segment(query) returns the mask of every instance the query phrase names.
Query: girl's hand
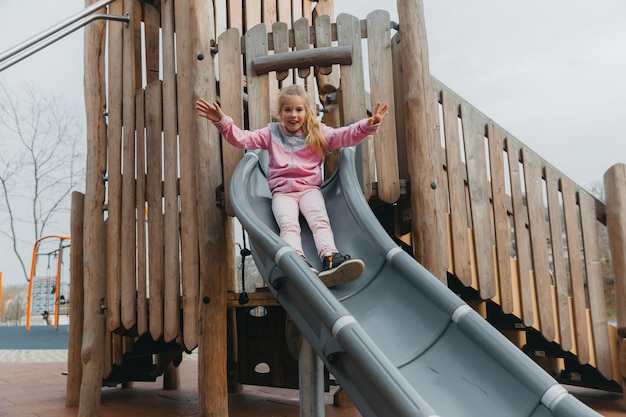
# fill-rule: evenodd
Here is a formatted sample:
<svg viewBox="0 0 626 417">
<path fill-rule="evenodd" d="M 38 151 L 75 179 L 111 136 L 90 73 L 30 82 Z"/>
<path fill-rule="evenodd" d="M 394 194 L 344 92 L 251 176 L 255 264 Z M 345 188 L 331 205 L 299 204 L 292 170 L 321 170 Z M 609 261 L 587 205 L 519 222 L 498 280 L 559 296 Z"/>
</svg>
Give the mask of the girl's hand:
<svg viewBox="0 0 626 417">
<path fill-rule="evenodd" d="M 386 104 L 381 107 L 381 103 L 379 102 L 378 101 L 375 109 L 371 117 L 368 118 L 368 125 L 373 125 L 381 123 L 384 118 L 389 114 L 388 110 L 389 108 L 388 104 Z"/>
<path fill-rule="evenodd" d="M 196 108 L 198 116 L 206 118 L 215 123 L 219 122 L 224 116 L 224 114 L 221 110 L 219 106 L 216 102 L 210 103 L 205 100 L 206 99 L 200 98 L 196 103 Z"/>
</svg>

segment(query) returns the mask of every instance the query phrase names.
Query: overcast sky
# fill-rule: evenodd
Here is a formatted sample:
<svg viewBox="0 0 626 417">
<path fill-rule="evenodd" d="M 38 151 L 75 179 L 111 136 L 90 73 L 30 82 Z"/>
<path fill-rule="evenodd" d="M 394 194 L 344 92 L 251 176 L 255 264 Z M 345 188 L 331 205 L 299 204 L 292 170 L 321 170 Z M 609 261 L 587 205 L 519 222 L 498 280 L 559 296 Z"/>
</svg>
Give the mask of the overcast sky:
<svg viewBox="0 0 626 417">
<path fill-rule="evenodd" d="M 588 188 L 601 181 L 605 171 L 613 164 L 626 161 L 626 135 L 621 125 L 626 119 L 626 0 L 530 0 L 518 1 L 486 0 L 424 0 L 431 72 L 437 78 L 579 184 Z M 0 78 L 15 88 L 26 83 L 46 94 L 62 95 L 83 114 L 83 37 L 80 31 L 65 38 L 41 52 L 0 73 Z M 0 7 L 0 53 L 84 9 L 84 0 L 2 0 Z M 348 12 L 362 19 L 371 11 L 381 7 L 381 0 L 335 0 L 336 14 Z M 395 1 L 385 2 L 394 22 L 399 22 Z M 4 284 L 12 282 L 11 268 L 0 263 L 0 271 L 4 271 Z M 6 254 L 7 244 L 0 242 L 0 250 Z M 68 230 L 50 231 L 66 234 Z"/>
</svg>

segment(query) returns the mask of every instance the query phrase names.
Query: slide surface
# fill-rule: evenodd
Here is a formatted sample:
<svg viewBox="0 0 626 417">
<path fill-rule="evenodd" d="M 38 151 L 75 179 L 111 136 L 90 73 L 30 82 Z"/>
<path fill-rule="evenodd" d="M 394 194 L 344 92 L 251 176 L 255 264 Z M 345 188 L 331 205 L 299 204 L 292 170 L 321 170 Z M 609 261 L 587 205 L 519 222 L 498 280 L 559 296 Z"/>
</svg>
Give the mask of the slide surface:
<svg viewBox="0 0 626 417">
<path fill-rule="evenodd" d="M 355 148 L 341 150 L 339 171 L 322 187 L 339 251 L 365 261 L 366 271 L 356 281 L 329 289 L 322 285 L 306 264 L 279 236 L 271 209 L 271 196 L 265 176 L 267 157 L 266 152 L 247 152 L 237 168 L 231 184 L 231 200 L 237 217 L 248 233 L 255 262 L 269 288 L 311 344 L 324 363 L 364 416 L 393 417 L 439 416 L 444 417 L 480 416 L 515 416 L 544 417 L 601 416 L 570 394 L 548 374 L 403 250 L 386 234 L 363 197 L 354 164 Z M 302 220 L 303 245 L 308 259 L 316 268 L 321 269 L 308 225 Z"/>
</svg>

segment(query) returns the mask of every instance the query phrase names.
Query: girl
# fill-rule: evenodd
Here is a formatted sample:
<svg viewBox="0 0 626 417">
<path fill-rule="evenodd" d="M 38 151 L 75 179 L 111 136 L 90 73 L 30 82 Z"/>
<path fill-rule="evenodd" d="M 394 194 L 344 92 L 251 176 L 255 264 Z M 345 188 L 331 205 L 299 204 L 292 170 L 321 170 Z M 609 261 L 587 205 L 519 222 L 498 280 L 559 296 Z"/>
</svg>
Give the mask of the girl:
<svg viewBox="0 0 626 417">
<path fill-rule="evenodd" d="M 299 213 L 303 214 L 312 232 L 318 255 L 322 261 L 322 271 L 318 276 L 326 286 L 330 287 L 352 281 L 360 276 L 364 268 L 363 262 L 340 253 L 336 247 L 321 189 L 322 177 L 322 165 L 326 151 L 357 145 L 368 136 L 376 133 L 381 122 L 388 114 L 388 105 L 377 104 L 372 116 L 345 127 L 334 129 L 319 122 L 314 111 L 308 103 L 305 89 L 299 85 L 290 85 L 282 89 L 278 100 L 279 122 L 269 123 L 266 127 L 252 131 L 242 130 L 233 124 L 233 119 L 223 113 L 217 103 L 210 103 L 203 99 L 196 101 L 197 115 L 212 121 L 226 141 L 234 146 L 248 150 L 263 149 L 269 152 L 268 182 L 272 195 L 272 210 L 280 230 L 280 237 L 289 244 L 306 260 L 302 247 L 300 232 Z"/>
</svg>

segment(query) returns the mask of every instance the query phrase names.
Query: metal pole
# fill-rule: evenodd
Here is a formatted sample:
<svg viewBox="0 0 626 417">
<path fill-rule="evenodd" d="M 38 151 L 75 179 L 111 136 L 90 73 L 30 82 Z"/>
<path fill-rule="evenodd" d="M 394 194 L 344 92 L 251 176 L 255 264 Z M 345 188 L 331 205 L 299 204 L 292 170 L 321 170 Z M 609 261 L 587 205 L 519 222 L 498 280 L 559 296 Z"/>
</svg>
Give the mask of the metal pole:
<svg viewBox="0 0 626 417">
<path fill-rule="evenodd" d="M 300 417 L 324 417 L 325 414 L 324 387 L 323 373 L 324 369 L 323 361 L 319 358 L 306 338 L 302 337 L 299 344 L 298 357 L 299 383 L 300 413 Z"/>
<path fill-rule="evenodd" d="M 70 34 L 91 22 L 99 19 L 103 19 L 116 21 L 129 22 L 129 16 L 119 16 L 104 14 L 98 14 L 87 17 L 75 24 L 63 28 L 58 32 L 46 39 L 40 39 L 41 42 L 35 45 L 28 45 L 32 47 L 26 50 L 27 47 L 13 48 L 17 50 L 11 55 L 4 59 L 0 60 L 0 72 L 8 68 L 44 48 Z M 106 0 L 110 2 L 112 0 Z"/>
<path fill-rule="evenodd" d="M 24 50 L 57 32 L 69 26 L 79 20 L 89 15 L 111 3 L 116 0 L 102 0 L 99 2 L 94 4 L 80 12 L 51 27 L 8 50 L 0 54 L 0 62 Z"/>
</svg>

